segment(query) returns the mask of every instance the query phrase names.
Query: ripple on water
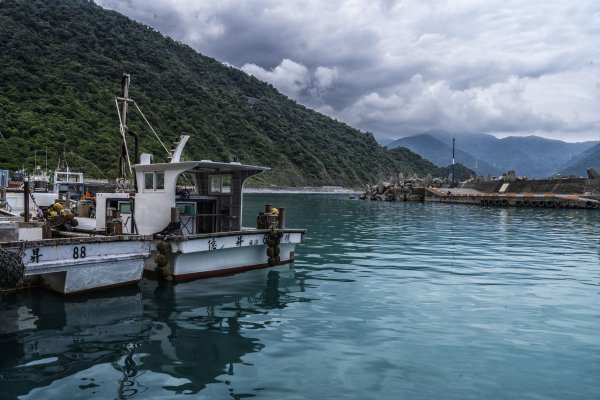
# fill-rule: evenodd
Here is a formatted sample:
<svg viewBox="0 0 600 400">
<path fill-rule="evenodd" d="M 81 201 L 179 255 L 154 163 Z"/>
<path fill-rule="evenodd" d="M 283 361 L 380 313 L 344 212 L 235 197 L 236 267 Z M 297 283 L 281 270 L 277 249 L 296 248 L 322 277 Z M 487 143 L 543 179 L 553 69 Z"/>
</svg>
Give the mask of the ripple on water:
<svg viewBox="0 0 600 400">
<path fill-rule="evenodd" d="M 39 292 L 4 297 L 0 305 L 0 343 L 4 351 L 0 361 L 0 398 L 88 398 L 193 398 L 388 399 L 592 399 L 600 392 L 600 323 L 599 212 L 582 210 L 508 209 L 413 203 L 387 203 L 352 201 L 342 195 L 245 195 L 245 221 L 253 221 L 266 203 L 286 208 L 287 226 L 308 228 L 305 244 L 298 246 L 292 270 L 288 266 L 168 286 L 145 281 L 140 289 L 108 295 L 65 298 Z"/>
</svg>

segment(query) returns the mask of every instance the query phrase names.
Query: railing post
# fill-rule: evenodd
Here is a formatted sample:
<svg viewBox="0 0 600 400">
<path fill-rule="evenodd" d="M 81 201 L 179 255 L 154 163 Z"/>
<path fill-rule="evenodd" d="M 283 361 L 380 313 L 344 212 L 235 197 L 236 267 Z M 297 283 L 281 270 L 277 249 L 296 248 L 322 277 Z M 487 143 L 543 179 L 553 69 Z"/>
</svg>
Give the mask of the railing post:
<svg viewBox="0 0 600 400">
<path fill-rule="evenodd" d="M 281 207 L 279 209 L 278 224 L 278 228 L 281 229 L 285 229 L 285 208 Z"/>
<path fill-rule="evenodd" d="M 29 222 L 30 217 L 29 210 L 29 201 L 30 189 L 29 182 L 28 178 L 25 178 L 24 181 L 24 220 L 25 222 Z"/>
</svg>

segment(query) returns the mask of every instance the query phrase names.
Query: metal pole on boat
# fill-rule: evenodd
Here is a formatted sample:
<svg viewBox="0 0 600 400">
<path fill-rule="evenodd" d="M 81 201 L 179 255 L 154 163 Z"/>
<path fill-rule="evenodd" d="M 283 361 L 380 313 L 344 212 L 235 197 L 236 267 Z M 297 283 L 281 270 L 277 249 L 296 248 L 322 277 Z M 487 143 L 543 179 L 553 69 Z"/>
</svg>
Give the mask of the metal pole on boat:
<svg viewBox="0 0 600 400">
<path fill-rule="evenodd" d="M 29 222 L 29 216 L 30 218 L 29 211 L 29 197 L 30 191 L 29 180 L 28 178 L 24 178 L 24 220 L 25 222 Z"/>
<path fill-rule="evenodd" d="M 130 80 L 130 75 L 128 74 L 123 74 L 122 83 L 123 96 L 122 96 L 124 100 L 122 105 L 121 122 L 123 126 L 124 130 L 127 130 L 127 122 L 128 100 L 128 92 Z"/>
</svg>

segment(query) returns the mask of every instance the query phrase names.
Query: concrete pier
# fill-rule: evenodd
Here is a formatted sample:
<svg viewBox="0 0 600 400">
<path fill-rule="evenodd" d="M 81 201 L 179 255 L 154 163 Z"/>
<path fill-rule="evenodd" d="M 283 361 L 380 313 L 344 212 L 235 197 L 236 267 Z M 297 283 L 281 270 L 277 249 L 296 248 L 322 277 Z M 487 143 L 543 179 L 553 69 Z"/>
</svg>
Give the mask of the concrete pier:
<svg viewBox="0 0 600 400">
<path fill-rule="evenodd" d="M 600 209 L 600 202 L 591 196 L 587 197 L 581 195 L 549 193 L 535 193 L 531 192 L 517 193 L 483 193 L 472 190 L 465 191 L 460 189 L 446 189 L 424 188 L 414 188 L 414 191 L 423 193 L 423 201 L 446 203 L 453 203 L 497 207 L 524 207 L 547 208 L 577 208 Z"/>
<path fill-rule="evenodd" d="M 600 179 L 572 178 L 574 179 L 565 179 L 499 181 L 474 183 L 457 188 L 436 188 L 429 186 L 401 186 L 397 184 L 381 184 L 368 188 L 366 192 L 360 196 L 361 199 L 391 201 L 414 201 L 465 204 L 494 207 L 568 208 L 600 209 Z"/>
</svg>

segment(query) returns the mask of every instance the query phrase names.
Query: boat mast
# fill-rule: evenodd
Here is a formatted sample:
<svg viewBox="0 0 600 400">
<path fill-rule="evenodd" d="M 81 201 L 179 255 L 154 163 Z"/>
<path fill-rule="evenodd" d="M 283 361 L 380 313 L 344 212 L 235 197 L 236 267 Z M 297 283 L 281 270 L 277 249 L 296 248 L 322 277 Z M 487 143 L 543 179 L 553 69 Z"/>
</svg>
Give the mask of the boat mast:
<svg viewBox="0 0 600 400">
<path fill-rule="evenodd" d="M 67 156 L 66 145 L 63 145 L 63 150 L 58 162 L 57 171 L 63 171 L 70 172 L 67 160 Z"/>
<path fill-rule="evenodd" d="M 129 129 L 127 125 L 127 116 L 130 103 L 132 104 L 139 113 L 143 120 L 150 130 L 155 136 L 165 151 L 170 162 L 179 162 L 183 148 L 190 136 L 182 135 L 170 151 L 165 145 L 160 138 L 134 100 L 128 97 L 130 81 L 130 75 L 124 73 L 122 79 L 122 97 L 116 97 L 115 100 L 120 123 L 119 127 L 121 138 L 121 153 L 119 159 L 119 172 L 118 185 L 120 189 L 127 190 L 131 190 L 131 182 L 133 182 L 133 187 L 137 192 L 137 184 L 136 177 L 133 171 L 132 163 L 129 154 L 126 136 L 128 134 L 134 137 L 134 164 L 140 163 L 139 148 L 139 138 L 138 134 Z"/>
<path fill-rule="evenodd" d="M 129 189 L 133 179 L 135 187 L 135 178 L 133 171 L 128 149 L 127 144 L 126 136 L 129 131 L 127 124 L 128 105 L 132 100 L 128 98 L 129 87 L 130 83 L 130 75 L 124 73 L 121 81 L 122 87 L 122 97 L 116 97 L 115 100 L 119 117 L 119 129 L 121 137 L 121 151 L 119 159 L 119 178 L 121 189 Z M 136 150 L 137 148 L 137 134 L 136 136 Z"/>
</svg>

